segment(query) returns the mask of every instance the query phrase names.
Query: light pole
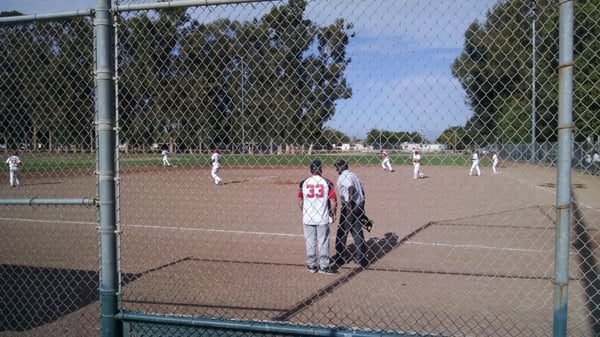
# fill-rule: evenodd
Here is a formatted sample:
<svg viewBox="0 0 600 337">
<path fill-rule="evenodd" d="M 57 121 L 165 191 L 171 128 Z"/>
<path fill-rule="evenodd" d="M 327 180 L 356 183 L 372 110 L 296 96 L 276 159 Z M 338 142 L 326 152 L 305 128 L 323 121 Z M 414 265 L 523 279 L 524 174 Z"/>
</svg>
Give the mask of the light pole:
<svg viewBox="0 0 600 337">
<path fill-rule="evenodd" d="M 242 57 L 240 57 L 238 67 L 241 67 L 240 72 L 240 119 L 239 121 L 241 125 L 241 140 L 242 144 L 241 153 L 245 153 L 246 148 L 245 143 L 245 119 L 244 108 L 245 110 L 244 103 L 244 61 Z"/>
<path fill-rule="evenodd" d="M 528 16 L 532 17 L 532 78 L 531 111 L 531 138 L 531 162 L 534 163 L 536 162 L 536 19 L 537 15 L 536 10 L 536 1 L 531 1 Z"/>
</svg>

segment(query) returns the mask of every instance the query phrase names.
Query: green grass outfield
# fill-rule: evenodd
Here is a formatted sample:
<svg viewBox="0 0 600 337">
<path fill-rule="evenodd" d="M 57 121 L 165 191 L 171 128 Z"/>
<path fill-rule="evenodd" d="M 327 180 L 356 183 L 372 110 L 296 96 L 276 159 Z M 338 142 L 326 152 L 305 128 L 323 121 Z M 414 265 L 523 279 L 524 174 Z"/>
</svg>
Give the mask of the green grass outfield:
<svg viewBox="0 0 600 337">
<path fill-rule="evenodd" d="M 331 165 L 339 159 L 344 159 L 351 165 L 380 165 L 381 160 L 378 154 L 371 153 L 342 154 L 338 153 L 316 153 L 312 155 L 301 154 L 291 155 L 256 155 L 224 154 L 222 158 L 222 165 L 257 166 L 300 165 L 308 165 L 312 159 L 320 159 L 324 165 Z M 94 155 L 89 153 L 57 153 L 23 152 L 20 156 L 24 164 L 22 171 L 75 169 L 96 167 L 96 159 Z M 467 166 L 471 164 L 470 156 L 458 154 L 437 154 L 424 154 L 421 162 L 423 166 Z M 162 156 L 158 154 L 127 154 L 121 153 L 119 157 L 121 167 L 152 166 L 162 166 Z M 168 157 L 172 165 L 190 166 L 210 164 L 210 154 L 172 154 Z M 410 154 L 389 155 L 393 166 L 410 165 Z M 482 166 L 489 166 L 489 158 L 483 157 Z"/>
</svg>

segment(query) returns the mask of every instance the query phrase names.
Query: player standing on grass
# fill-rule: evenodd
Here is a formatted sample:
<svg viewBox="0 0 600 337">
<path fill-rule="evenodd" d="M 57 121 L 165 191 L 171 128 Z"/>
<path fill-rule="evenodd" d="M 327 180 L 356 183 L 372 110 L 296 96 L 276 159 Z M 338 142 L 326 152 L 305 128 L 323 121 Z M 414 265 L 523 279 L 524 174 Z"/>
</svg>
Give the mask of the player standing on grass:
<svg viewBox="0 0 600 337">
<path fill-rule="evenodd" d="M 477 171 L 477 176 L 480 176 L 481 174 L 479 166 L 480 162 L 479 157 L 477 153 L 477 151 L 473 151 L 472 158 L 471 156 L 472 162 L 472 164 L 469 172 L 469 176 L 472 176 L 474 171 Z"/>
<path fill-rule="evenodd" d="M 9 169 L 9 180 L 11 187 L 15 187 L 20 185 L 19 175 L 21 166 L 22 168 L 22 163 L 18 155 L 18 151 L 15 151 L 13 155 L 9 157 L 6 161 L 7 168 Z"/>
<path fill-rule="evenodd" d="M 365 268 L 368 264 L 364 234 L 360 220 L 365 214 L 365 196 L 363 187 L 361 182 L 357 175 L 349 170 L 348 165 L 344 160 L 339 160 L 334 165 L 339 175 L 337 183 L 341 204 L 340 220 L 336 235 L 336 239 L 335 246 L 336 254 L 333 260 L 337 266 L 341 266 L 346 262 L 344 256 L 348 234 L 352 234 L 355 247 L 354 258 L 359 265 Z"/>
<path fill-rule="evenodd" d="M 215 185 L 219 185 L 221 183 L 222 179 L 220 178 L 218 174 L 220 170 L 221 166 L 220 162 L 221 158 L 221 154 L 220 154 L 218 149 L 215 149 L 212 155 L 211 156 L 211 176 L 213 177 Z"/>
<path fill-rule="evenodd" d="M 394 172 L 394 170 L 392 168 L 389 157 L 387 153 L 387 152 L 382 149 L 381 148 L 380 153 L 382 160 L 381 165 L 384 171 Z"/>
<path fill-rule="evenodd" d="M 169 151 L 168 150 L 166 147 L 163 147 L 162 152 L 162 162 L 163 166 L 170 166 L 171 164 L 168 158 Z"/>
<path fill-rule="evenodd" d="M 330 267 L 329 243 L 330 231 L 330 224 L 335 221 L 336 215 L 337 198 L 333 184 L 329 179 L 322 177 L 322 163 L 318 160 L 313 160 L 309 165 L 311 176 L 301 181 L 299 186 L 298 195 L 298 204 L 302 214 L 306 252 L 306 266 L 309 272 L 313 273 L 317 272 L 325 274 L 335 274 L 337 271 Z"/>
</svg>

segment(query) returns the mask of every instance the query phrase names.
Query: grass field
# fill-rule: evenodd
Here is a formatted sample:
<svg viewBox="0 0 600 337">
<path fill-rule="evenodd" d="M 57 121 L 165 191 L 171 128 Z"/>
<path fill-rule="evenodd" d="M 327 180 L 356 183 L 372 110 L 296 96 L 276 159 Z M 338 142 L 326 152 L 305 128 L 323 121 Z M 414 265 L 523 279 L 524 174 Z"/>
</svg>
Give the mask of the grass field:
<svg viewBox="0 0 600 337">
<path fill-rule="evenodd" d="M 225 154 L 222 159 L 222 165 L 241 165 L 260 166 L 283 165 L 304 165 L 316 158 L 321 159 L 325 165 L 332 165 L 336 160 L 343 159 L 347 161 L 352 165 L 379 165 L 380 159 L 377 153 L 361 153 L 355 154 L 333 153 L 316 153 L 311 155 L 302 154 L 292 155 L 255 155 Z M 34 152 L 24 152 L 19 155 L 25 164 L 23 170 L 33 171 L 38 170 L 52 170 L 86 168 L 94 168 L 96 164 L 95 154 L 85 153 L 56 153 Z M 463 166 L 470 165 L 470 156 L 455 154 L 422 154 L 422 166 Z M 161 154 L 128 154 L 120 153 L 119 158 L 121 167 L 150 166 L 162 166 Z M 208 165 L 210 161 L 210 154 L 182 154 L 176 153 L 169 156 L 172 165 Z M 410 154 L 389 155 L 393 165 L 410 165 Z M 490 165 L 488 158 L 483 158 L 482 166 Z"/>
</svg>

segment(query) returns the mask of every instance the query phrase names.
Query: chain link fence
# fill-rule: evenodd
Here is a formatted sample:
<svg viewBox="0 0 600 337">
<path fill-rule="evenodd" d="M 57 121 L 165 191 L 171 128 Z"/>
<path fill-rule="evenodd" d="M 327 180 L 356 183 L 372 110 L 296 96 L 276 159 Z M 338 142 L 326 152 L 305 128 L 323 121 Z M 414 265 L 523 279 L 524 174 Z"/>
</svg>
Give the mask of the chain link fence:
<svg viewBox="0 0 600 337">
<path fill-rule="evenodd" d="M 561 267 L 556 256 L 559 135 L 559 5 L 554 1 L 341 1 L 292 0 L 286 1 L 201 1 L 116 1 L 112 4 L 114 44 L 98 44 L 94 10 L 18 19 L 5 8 L 0 23 L 0 151 L 6 159 L 16 153 L 21 161 L 19 186 L 10 187 L 8 170 L 0 178 L 0 269 L 2 310 L 0 336 L 198 336 L 382 335 L 441 336 L 546 336 L 556 332 L 555 270 Z M 585 0 L 574 4 L 573 150 L 571 164 L 572 210 L 568 259 L 568 336 L 600 335 L 598 248 L 600 172 L 598 56 L 599 3 Z M 365 235 L 365 261 L 352 261 L 359 249 L 354 237 L 348 239 L 343 261 L 335 265 L 336 274 L 309 273 L 298 190 L 314 158 L 323 162 L 323 176 L 333 181 L 341 205 L 335 162 L 342 158 L 361 179 L 365 192 L 365 211 L 375 224 Z M 100 259 L 115 252 L 117 329 L 103 328 L 106 266 Z M 98 158 L 107 152 L 114 164 L 114 231 L 102 226 L 102 182 L 108 180 Z M 114 57 L 114 74 L 107 76 L 97 64 L 97 46 Z M 97 78 L 114 80 L 114 98 L 101 102 Z M 329 250 L 333 258 L 339 222 L 330 224 Z M 114 127 L 97 111 L 114 103 Z M 103 246 L 102 235 L 116 235 L 115 248 Z M 103 130 L 115 134 L 108 143 L 98 139 Z M 220 156 L 220 170 L 213 170 L 212 155 Z M 420 169 L 414 170 L 414 151 L 420 152 Z M 393 167 L 382 166 L 385 152 Z"/>
</svg>

